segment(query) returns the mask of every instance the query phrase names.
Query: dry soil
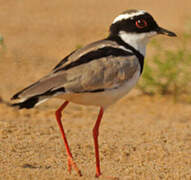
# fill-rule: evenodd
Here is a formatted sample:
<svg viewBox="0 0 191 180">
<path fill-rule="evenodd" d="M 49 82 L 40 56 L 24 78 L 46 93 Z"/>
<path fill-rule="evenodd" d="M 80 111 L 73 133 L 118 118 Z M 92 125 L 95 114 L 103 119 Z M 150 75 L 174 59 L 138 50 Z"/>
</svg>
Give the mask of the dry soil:
<svg viewBox="0 0 191 180">
<path fill-rule="evenodd" d="M 37 80 L 50 71 L 52 67 L 71 51 L 77 47 L 102 38 L 107 35 L 108 27 L 116 15 L 129 8 L 136 8 L 148 10 L 161 25 L 177 33 L 180 37 L 186 26 L 184 26 L 191 16 L 190 10 L 191 4 L 190 0 L 181 1 L 177 0 L 162 0 L 158 1 L 148 0 L 88 0 L 75 1 L 71 0 L 56 0 L 52 1 L 26 0 L 0 0 L 0 32 L 4 38 L 5 46 L 0 48 L 0 95 L 2 99 L 0 103 L 0 180 L 37 180 L 74 180 L 79 179 L 88 180 L 95 179 L 95 163 L 92 130 L 99 109 L 95 107 L 87 107 L 71 104 L 63 111 L 63 121 L 67 136 L 76 162 L 82 171 L 83 175 L 80 179 L 74 171 L 70 176 L 67 171 L 67 157 L 54 114 L 55 110 L 62 104 L 61 100 L 54 99 L 32 110 L 17 110 L 9 107 L 10 97 L 19 90 Z M 181 102 L 174 104 L 171 97 L 150 97 L 141 95 L 139 91 L 135 89 L 130 94 L 108 109 L 105 113 L 100 129 L 100 146 L 101 166 L 103 175 L 117 177 L 122 180 L 135 179 L 191 179 L 191 106 Z M 175 39 L 166 38 L 165 42 L 171 46 L 179 41 L 179 38 Z M 149 46 L 147 57 L 152 54 Z M 165 37 L 156 37 L 163 41 Z M 103 177 L 99 179 L 107 179 Z"/>
</svg>

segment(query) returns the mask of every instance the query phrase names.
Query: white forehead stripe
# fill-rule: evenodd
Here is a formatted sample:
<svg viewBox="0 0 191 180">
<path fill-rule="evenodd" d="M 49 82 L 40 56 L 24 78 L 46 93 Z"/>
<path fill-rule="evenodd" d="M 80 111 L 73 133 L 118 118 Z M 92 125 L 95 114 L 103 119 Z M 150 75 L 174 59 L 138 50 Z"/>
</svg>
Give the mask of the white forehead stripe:
<svg viewBox="0 0 191 180">
<path fill-rule="evenodd" d="M 145 11 L 144 10 L 140 10 L 140 11 L 134 13 L 128 14 L 122 14 L 120 15 L 115 18 L 112 24 L 113 24 L 124 19 L 124 20 L 127 19 L 131 18 L 132 17 L 141 15 L 145 14 Z"/>
</svg>

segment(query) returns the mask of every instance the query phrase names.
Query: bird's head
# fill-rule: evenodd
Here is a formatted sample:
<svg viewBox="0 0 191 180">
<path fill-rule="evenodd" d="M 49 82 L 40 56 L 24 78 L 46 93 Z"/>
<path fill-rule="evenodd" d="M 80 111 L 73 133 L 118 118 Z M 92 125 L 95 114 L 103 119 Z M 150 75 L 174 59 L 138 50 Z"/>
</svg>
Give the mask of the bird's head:
<svg viewBox="0 0 191 180">
<path fill-rule="evenodd" d="M 110 36 L 118 36 L 124 41 L 129 44 L 133 46 L 137 49 L 140 50 L 141 45 L 142 46 L 146 46 L 147 43 L 150 38 L 158 34 L 161 34 L 169 36 L 176 36 L 176 34 L 159 26 L 154 19 L 150 14 L 143 10 L 136 10 L 132 9 L 134 10 L 128 10 L 117 16 L 112 23 L 110 27 Z M 140 47 L 136 47 L 139 46 L 140 46 Z"/>
</svg>

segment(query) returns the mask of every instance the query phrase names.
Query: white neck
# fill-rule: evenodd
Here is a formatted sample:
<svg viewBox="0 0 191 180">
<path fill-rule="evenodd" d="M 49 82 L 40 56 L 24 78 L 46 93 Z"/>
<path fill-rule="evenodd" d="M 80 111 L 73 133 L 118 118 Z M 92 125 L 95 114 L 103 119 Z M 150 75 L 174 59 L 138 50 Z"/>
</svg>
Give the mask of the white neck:
<svg viewBox="0 0 191 180">
<path fill-rule="evenodd" d="M 130 45 L 136 49 L 138 51 L 144 56 L 145 56 L 146 50 L 146 46 L 150 38 L 156 34 L 154 32 L 146 33 L 128 33 L 124 31 L 121 31 L 120 30 L 119 35 L 123 41 Z"/>
</svg>

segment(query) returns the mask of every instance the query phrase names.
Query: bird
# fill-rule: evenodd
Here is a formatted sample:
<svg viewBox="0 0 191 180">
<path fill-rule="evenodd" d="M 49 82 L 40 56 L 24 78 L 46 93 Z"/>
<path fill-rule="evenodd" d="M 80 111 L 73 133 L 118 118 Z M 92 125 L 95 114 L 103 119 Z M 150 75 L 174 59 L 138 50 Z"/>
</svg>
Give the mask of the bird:
<svg viewBox="0 0 191 180">
<path fill-rule="evenodd" d="M 102 174 L 100 166 L 99 143 L 98 144 L 99 127 L 105 110 L 111 105 L 127 94 L 135 86 L 143 71 L 144 63 L 144 59 L 146 51 L 146 47 L 150 39 L 155 36 L 160 34 L 172 37 L 176 36 L 176 34 L 159 26 L 150 13 L 144 10 L 128 9 L 120 14 L 114 19 L 109 28 L 109 32 L 107 37 L 103 39 L 89 44 L 81 48 L 75 50 L 63 59 L 46 75 L 14 95 L 11 100 L 18 100 L 11 105 L 20 109 L 24 108 L 29 109 L 33 108 L 51 98 L 60 98 L 64 100 L 64 102 L 55 112 L 57 122 L 63 138 L 67 155 L 69 174 L 73 168 L 79 176 L 83 176 L 81 172 L 74 160 L 68 143 L 61 119 L 63 109 L 71 102 L 78 104 L 96 106 L 100 107 L 99 113 L 95 124 L 93 128 L 93 134 L 95 153 L 96 173 L 95 177 L 100 177 Z"/>
</svg>

